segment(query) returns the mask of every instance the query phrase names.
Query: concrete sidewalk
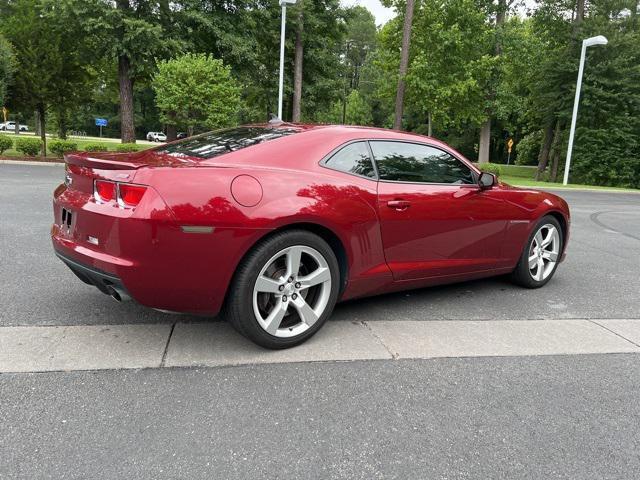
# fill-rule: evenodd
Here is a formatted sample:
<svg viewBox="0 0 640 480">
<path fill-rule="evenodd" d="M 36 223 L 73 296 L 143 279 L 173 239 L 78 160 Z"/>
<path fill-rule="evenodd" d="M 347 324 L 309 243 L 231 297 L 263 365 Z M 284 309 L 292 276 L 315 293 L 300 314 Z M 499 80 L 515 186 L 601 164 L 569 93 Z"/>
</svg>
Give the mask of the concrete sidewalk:
<svg viewBox="0 0 640 480">
<path fill-rule="evenodd" d="M 640 353 L 640 320 L 615 320 L 450 321 L 412 321 L 328 322 L 316 336 L 301 346 L 284 351 L 268 351 L 254 345 L 240 336 L 224 322 L 138 325 L 0 327 L 0 372 L 31 372 L 233 365 L 295 362 L 412 359 L 447 357 L 564 355 L 620 353 Z"/>
</svg>

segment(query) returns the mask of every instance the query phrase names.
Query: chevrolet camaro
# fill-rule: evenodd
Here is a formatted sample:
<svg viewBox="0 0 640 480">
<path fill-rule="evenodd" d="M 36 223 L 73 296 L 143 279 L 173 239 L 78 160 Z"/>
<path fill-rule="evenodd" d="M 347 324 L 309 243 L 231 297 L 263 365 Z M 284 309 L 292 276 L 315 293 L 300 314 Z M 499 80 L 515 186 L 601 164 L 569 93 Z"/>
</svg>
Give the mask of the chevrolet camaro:
<svg viewBox="0 0 640 480">
<path fill-rule="evenodd" d="M 556 195 L 527 188 L 514 188 L 483 172 L 449 146 L 432 138 L 385 129 L 279 123 L 243 126 L 203 134 L 136 153 L 73 153 L 66 155 L 65 181 L 53 192 L 54 221 L 51 232 L 55 253 L 82 280 L 118 300 L 131 299 L 154 309 L 212 315 L 221 312 L 239 332 L 265 348 L 285 348 L 301 343 L 320 329 L 338 301 L 396 291 L 507 274 L 516 284 L 532 289 L 547 284 L 565 255 L 570 223 L 568 203 Z"/>
</svg>

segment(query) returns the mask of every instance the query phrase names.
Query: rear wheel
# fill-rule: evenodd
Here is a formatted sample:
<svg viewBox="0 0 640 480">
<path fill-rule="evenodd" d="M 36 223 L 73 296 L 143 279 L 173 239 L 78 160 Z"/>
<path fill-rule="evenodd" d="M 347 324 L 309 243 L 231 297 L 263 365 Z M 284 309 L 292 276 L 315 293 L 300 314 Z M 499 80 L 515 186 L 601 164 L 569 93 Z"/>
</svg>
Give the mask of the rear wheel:
<svg viewBox="0 0 640 480">
<path fill-rule="evenodd" d="M 529 288 L 538 288 L 543 286 L 552 278 L 558 265 L 563 246 L 563 238 L 561 226 L 556 218 L 552 216 L 545 216 L 539 221 L 528 240 L 527 244 L 515 269 L 512 274 L 512 280 L 517 284 Z"/>
<path fill-rule="evenodd" d="M 337 300 L 340 280 L 337 259 L 329 245 L 320 237 L 305 230 L 293 230 L 274 235 L 256 246 L 240 264 L 230 288 L 226 309 L 227 318 L 239 332 L 254 342 L 266 348 L 279 349 L 291 347 L 303 342 L 317 332 L 330 315 Z"/>
</svg>

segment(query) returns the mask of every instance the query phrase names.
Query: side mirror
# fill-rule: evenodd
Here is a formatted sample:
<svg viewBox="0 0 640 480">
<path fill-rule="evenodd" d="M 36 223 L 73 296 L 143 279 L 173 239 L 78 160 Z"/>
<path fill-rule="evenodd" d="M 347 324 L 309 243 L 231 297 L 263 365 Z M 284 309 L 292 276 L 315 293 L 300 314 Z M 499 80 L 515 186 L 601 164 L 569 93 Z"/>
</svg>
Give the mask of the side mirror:
<svg viewBox="0 0 640 480">
<path fill-rule="evenodd" d="M 496 176 L 494 174 L 486 172 L 481 172 L 478 182 L 479 185 L 481 189 L 489 189 L 494 186 L 497 182 Z"/>
</svg>

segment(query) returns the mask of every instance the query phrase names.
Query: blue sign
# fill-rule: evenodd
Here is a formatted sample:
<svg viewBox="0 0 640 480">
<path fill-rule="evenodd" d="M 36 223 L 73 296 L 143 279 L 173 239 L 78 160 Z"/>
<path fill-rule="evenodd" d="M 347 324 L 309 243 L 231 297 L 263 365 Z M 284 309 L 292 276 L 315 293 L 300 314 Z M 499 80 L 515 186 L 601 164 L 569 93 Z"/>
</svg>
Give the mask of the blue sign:
<svg viewBox="0 0 640 480">
<path fill-rule="evenodd" d="M 107 123 L 107 119 L 101 118 L 96 118 L 95 121 L 95 125 L 101 127 L 106 127 L 108 122 Z"/>
</svg>

